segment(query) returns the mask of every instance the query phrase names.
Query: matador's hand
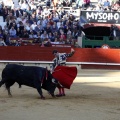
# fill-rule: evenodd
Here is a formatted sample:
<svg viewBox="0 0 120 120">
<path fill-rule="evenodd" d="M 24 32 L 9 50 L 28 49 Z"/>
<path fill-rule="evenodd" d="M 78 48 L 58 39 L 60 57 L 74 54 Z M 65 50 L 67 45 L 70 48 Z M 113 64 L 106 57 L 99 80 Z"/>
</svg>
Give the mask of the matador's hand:
<svg viewBox="0 0 120 120">
<path fill-rule="evenodd" d="M 71 47 L 71 52 L 75 52 L 76 51 L 72 48 Z"/>
</svg>

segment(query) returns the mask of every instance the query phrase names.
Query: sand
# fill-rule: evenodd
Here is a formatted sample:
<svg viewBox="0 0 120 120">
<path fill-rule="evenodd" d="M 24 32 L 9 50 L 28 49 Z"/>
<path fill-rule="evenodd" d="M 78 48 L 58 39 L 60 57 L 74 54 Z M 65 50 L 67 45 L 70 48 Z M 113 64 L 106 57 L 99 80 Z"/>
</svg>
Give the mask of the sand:
<svg viewBox="0 0 120 120">
<path fill-rule="evenodd" d="M 36 90 L 32 88 L 26 86 L 22 86 L 22 88 L 18 88 L 18 84 L 14 84 L 11 88 L 12 93 L 13 97 L 8 96 L 4 86 L 3 85 L 0 89 L 0 120 L 120 120 L 120 71 L 116 70 L 79 70 L 77 77 L 72 85 L 70 90 L 66 89 L 66 95 L 65 97 L 53 98 L 46 92 L 48 91 L 43 90 L 44 95 L 46 98 L 45 100 L 41 100 Z M 57 94 L 58 90 L 59 89 L 56 89 L 55 94 Z"/>
</svg>

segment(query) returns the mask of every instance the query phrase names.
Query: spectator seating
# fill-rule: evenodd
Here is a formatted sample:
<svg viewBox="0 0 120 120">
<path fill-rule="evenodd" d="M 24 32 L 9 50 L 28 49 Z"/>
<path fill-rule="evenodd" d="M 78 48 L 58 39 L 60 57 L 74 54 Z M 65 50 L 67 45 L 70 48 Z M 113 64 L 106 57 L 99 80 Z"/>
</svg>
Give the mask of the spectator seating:
<svg viewBox="0 0 120 120">
<path fill-rule="evenodd" d="M 16 41 L 20 42 L 21 46 L 41 46 L 41 44 L 33 41 L 35 41 L 35 39 L 29 38 L 10 38 L 11 43 L 15 43 Z M 71 47 L 71 45 L 62 44 L 58 42 L 51 42 L 51 46 L 54 47 Z M 47 41 L 48 40 L 44 41 L 47 42 Z"/>
</svg>

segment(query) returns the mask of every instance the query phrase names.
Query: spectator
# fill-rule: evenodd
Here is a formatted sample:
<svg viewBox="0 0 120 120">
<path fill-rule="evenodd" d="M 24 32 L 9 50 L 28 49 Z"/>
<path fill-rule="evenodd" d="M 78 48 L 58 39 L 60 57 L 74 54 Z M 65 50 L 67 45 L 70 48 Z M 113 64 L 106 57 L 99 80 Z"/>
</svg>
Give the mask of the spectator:
<svg viewBox="0 0 120 120">
<path fill-rule="evenodd" d="M 2 15 L 3 11 L 3 2 L 1 0 L 0 5 L 0 15 Z"/>
<path fill-rule="evenodd" d="M 4 41 L 8 47 L 10 44 L 10 36 L 8 32 L 9 31 L 4 31 L 3 36 Z"/>
<path fill-rule="evenodd" d="M 19 24 L 20 21 L 22 21 L 22 15 L 20 13 L 19 17 L 16 18 L 16 24 Z M 18 25 L 18 27 L 19 27 L 19 26 Z"/>
<path fill-rule="evenodd" d="M 46 0 L 46 6 L 50 7 L 51 5 L 51 0 Z"/>
<path fill-rule="evenodd" d="M 53 21 L 55 22 L 59 22 L 59 15 L 58 14 L 54 14 L 53 17 Z"/>
<path fill-rule="evenodd" d="M 120 9 L 120 1 L 118 1 L 112 5 L 111 8 L 112 11 L 119 11 Z"/>
<path fill-rule="evenodd" d="M 98 0 L 97 8 L 99 6 L 101 9 L 101 11 L 105 0 Z"/>
<path fill-rule="evenodd" d="M 29 38 L 37 38 L 37 35 L 33 33 L 35 32 L 31 31 L 29 35 Z"/>
<path fill-rule="evenodd" d="M 27 23 L 31 24 L 30 25 L 30 26 L 34 23 L 33 20 L 32 16 L 29 17 L 31 18 L 27 20 Z"/>
<path fill-rule="evenodd" d="M 76 0 L 76 7 L 78 8 L 82 7 L 82 6 L 84 2 L 83 0 Z"/>
<path fill-rule="evenodd" d="M 59 35 L 57 31 L 54 33 L 53 34 L 55 39 L 59 40 Z"/>
<path fill-rule="evenodd" d="M 16 33 L 17 31 L 16 35 L 19 37 L 22 37 L 22 34 L 18 26 Z"/>
<path fill-rule="evenodd" d="M 48 24 L 52 25 L 50 26 L 54 25 L 54 22 L 52 18 L 50 18 Z"/>
<path fill-rule="evenodd" d="M 0 29 L 0 38 L 3 38 L 3 33 Z"/>
<path fill-rule="evenodd" d="M 28 31 L 30 31 L 30 25 L 26 20 L 26 25 L 25 23 L 24 28 Z"/>
<path fill-rule="evenodd" d="M 28 6 L 28 8 L 26 9 L 26 13 L 28 16 L 28 18 L 29 20 L 32 14 L 32 11 L 30 6 Z"/>
<path fill-rule="evenodd" d="M 13 28 L 15 27 L 11 27 L 11 29 L 9 31 L 10 37 L 18 37 L 16 35 L 17 33 L 15 29 Z"/>
<path fill-rule="evenodd" d="M 50 14 L 50 10 L 49 12 L 48 7 L 45 7 L 42 13 L 42 15 L 46 16 L 45 17 L 49 15 Z"/>
<path fill-rule="evenodd" d="M 50 24 L 46 24 L 48 25 L 43 29 L 49 34 L 51 31 L 52 33 L 51 25 Z"/>
<path fill-rule="evenodd" d="M 78 30 L 73 30 L 72 35 L 72 41 L 71 41 L 74 45 L 74 43 L 77 39 L 79 35 L 79 34 Z"/>
<path fill-rule="evenodd" d="M 0 26 L 0 30 L 3 34 L 3 30 L 1 24 Z"/>
<path fill-rule="evenodd" d="M 25 11 L 28 9 L 29 5 L 28 5 L 26 0 L 24 0 L 25 1 L 21 4 L 21 8 L 24 12 Z"/>
<path fill-rule="evenodd" d="M 50 38 L 49 40 L 48 38 L 44 45 L 46 47 L 51 47 L 52 46 Z"/>
<path fill-rule="evenodd" d="M 49 38 L 51 42 L 54 42 L 55 38 L 51 32 L 48 34 L 48 40 Z"/>
<path fill-rule="evenodd" d="M 15 12 L 15 15 L 17 18 L 21 16 L 19 15 L 23 16 L 23 11 L 19 8 L 21 7 L 18 7 Z"/>
<path fill-rule="evenodd" d="M 52 33 L 56 33 L 54 32 L 58 31 L 57 25 L 54 24 L 51 28 Z"/>
<path fill-rule="evenodd" d="M 9 10 L 8 9 L 6 5 L 3 9 L 3 14 L 2 12 L 3 16 L 3 22 L 5 22 L 8 15 Z"/>
<path fill-rule="evenodd" d="M 34 20 L 34 22 L 31 26 L 31 27 L 34 31 L 37 26 L 37 24 Z"/>
<path fill-rule="evenodd" d="M 19 22 L 19 27 L 21 33 L 24 29 L 24 25 L 22 21 Z"/>
<path fill-rule="evenodd" d="M 28 31 L 24 28 L 25 29 L 21 31 L 21 37 L 24 38 L 29 38 L 29 36 Z"/>
<path fill-rule="evenodd" d="M 82 4 L 83 9 L 87 9 L 87 7 L 91 6 L 90 0 L 83 0 L 83 6 Z"/>
<path fill-rule="evenodd" d="M 9 30 L 6 24 L 3 29 L 4 32 L 8 32 Z"/>
<path fill-rule="evenodd" d="M 65 6 L 70 7 L 71 5 L 71 0 L 63 0 L 63 6 Z"/>
<path fill-rule="evenodd" d="M 3 37 L 0 37 L 0 46 L 7 46 L 3 39 Z"/>
<path fill-rule="evenodd" d="M 96 11 L 102 11 L 102 8 L 100 4 L 97 4 L 93 10 Z"/>
<path fill-rule="evenodd" d="M 41 41 L 45 41 L 43 40 L 48 39 L 48 35 L 46 31 L 44 31 L 44 32 L 41 36 Z"/>
<path fill-rule="evenodd" d="M 119 28 L 115 25 L 112 25 L 111 28 L 111 37 L 112 35 L 114 40 L 119 40 L 120 38 L 120 32 Z"/>
<path fill-rule="evenodd" d="M 61 43 L 65 43 L 66 37 L 63 31 L 61 31 L 61 33 L 60 38 L 59 38 Z"/>
<path fill-rule="evenodd" d="M 15 30 L 17 30 L 17 26 L 16 22 L 13 22 L 12 26 L 13 26 Z"/>
<path fill-rule="evenodd" d="M 42 33 L 43 31 L 43 29 L 41 25 L 40 24 L 36 26 L 34 30 L 36 31 L 34 32 L 38 32 Z"/>
<path fill-rule="evenodd" d="M 53 6 L 56 11 L 56 7 L 58 6 L 58 0 L 53 0 Z"/>
<path fill-rule="evenodd" d="M 103 10 L 110 10 L 110 1 L 109 0 L 105 0 L 103 4 Z"/>
<path fill-rule="evenodd" d="M 54 41 L 54 43 L 59 43 L 59 41 L 57 37 L 56 37 Z"/>
<path fill-rule="evenodd" d="M 21 46 L 21 42 L 18 40 L 17 40 L 14 45 L 15 46 Z"/>
<path fill-rule="evenodd" d="M 28 5 L 30 6 L 32 11 L 37 9 L 37 8 L 33 1 Z"/>
<path fill-rule="evenodd" d="M 6 6 L 10 9 L 13 4 L 13 0 L 3 0 L 5 6 Z"/>
<path fill-rule="evenodd" d="M 40 43 L 41 40 L 41 36 L 40 32 L 37 32 L 37 38 Z"/>
<path fill-rule="evenodd" d="M 41 24 L 40 25 L 42 24 L 42 18 L 40 16 L 36 18 L 39 19 L 37 21 L 37 25 Z"/>
<path fill-rule="evenodd" d="M 57 28 L 59 29 L 62 24 L 63 24 L 62 19 L 60 19 L 58 23 L 57 21 Z"/>
<path fill-rule="evenodd" d="M 67 40 L 71 41 L 72 39 L 72 31 L 69 29 L 68 28 L 67 35 Z"/>
<path fill-rule="evenodd" d="M 39 17 L 41 15 L 42 11 L 41 7 L 39 5 L 36 11 L 36 15 Z"/>
<path fill-rule="evenodd" d="M 72 22 L 75 20 L 75 16 L 72 14 L 70 14 L 69 17 L 69 21 Z"/>
<path fill-rule="evenodd" d="M 45 28 L 47 27 L 48 19 L 46 16 L 45 19 L 42 20 L 42 27 Z"/>
</svg>

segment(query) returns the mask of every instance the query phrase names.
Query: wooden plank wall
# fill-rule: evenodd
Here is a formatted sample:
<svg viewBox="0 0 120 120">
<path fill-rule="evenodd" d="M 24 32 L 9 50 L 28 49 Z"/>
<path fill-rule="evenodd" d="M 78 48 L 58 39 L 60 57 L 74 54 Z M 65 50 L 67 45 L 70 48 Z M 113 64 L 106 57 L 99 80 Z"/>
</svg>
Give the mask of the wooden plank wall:
<svg viewBox="0 0 120 120">
<path fill-rule="evenodd" d="M 17 47 L 11 46 L 8 46 L 4 47 L 0 47 L 0 60 L 12 60 L 17 61 L 15 60 L 22 61 L 53 61 L 51 60 L 55 57 L 52 55 L 52 51 L 55 49 L 61 52 L 65 52 L 69 53 L 71 48 L 69 47 L 43 47 L 43 48 L 38 46 L 34 47 L 35 46 L 23 46 Z M 73 57 L 67 59 L 69 60 L 66 61 L 71 62 L 90 62 L 107 63 L 120 63 L 120 49 L 111 49 L 93 48 L 73 48 L 75 49 L 75 53 Z M 82 68 L 86 69 L 87 68 L 96 68 L 96 66 L 94 65 L 82 65 Z M 102 67 L 102 65 L 97 66 L 98 68 L 102 68 L 106 67 L 107 69 L 108 65 L 107 67 L 106 65 Z M 119 65 L 115 68 L 119 69 Z M 110 66 L 109 69 L 111 69 Z"/>
<path fill-rule="evenodd" d="M 55 49 L 60 51 L 61 52 L 70 52 L 70 47 L 59 47 L 61 48 L 53 47 L 48 47 L 32 46 L 18 46 L 20 47 L 16 46 L 17 47 L 11 46 L 7 46 L 3 47 L 0 47 L 0 60 L 10 60 L 25 61 L 50 61 L 55 57 L 52 55 L 52 51 Z"/>
<path fill-rule="evenodd" d="M 11 46 L 9 46 L 4 47 L 0 47 L 0 60 L 29 60 L 47 61 L 51 61 L 51 60 L 54 56 L 52 55 L 52 51 L 55 49 L 59 51 L 60 52 L 64 52 L 69 53 L 71 49 L 70 47 L 43 47 L 35 46 L 37 47 L 31 46 L 23 46 L 17 47 Z M 73 48 L 75 49 L 75 53 L 74 56 L 68 59 L 69 62 L 93 62 L 110 63 L 120 63 L 120 49 L 111 49 L 93 48 Z"/>
</svg>

